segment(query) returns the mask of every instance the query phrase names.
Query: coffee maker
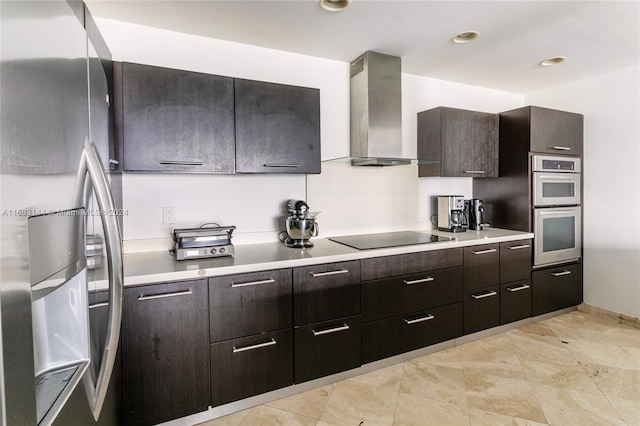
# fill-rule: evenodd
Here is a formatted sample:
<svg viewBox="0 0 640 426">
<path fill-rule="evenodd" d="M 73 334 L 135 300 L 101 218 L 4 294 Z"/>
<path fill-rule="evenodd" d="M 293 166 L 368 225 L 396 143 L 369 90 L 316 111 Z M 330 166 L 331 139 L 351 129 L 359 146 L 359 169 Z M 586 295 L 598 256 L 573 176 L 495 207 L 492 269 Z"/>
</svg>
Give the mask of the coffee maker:
<svg viewBox="0 0 640 426">
<path fill-rule="evenodd" d="M 483 230 L 484 220 L 484 209 L 482 200 L 478 199 L 472 199 L 468 200 L 465 200 L 465 210 L 468 215 L 468 225 L 469 229 L 474 230 Z"/>
<path fill-rule="evenodd" d="M 315 216 L 319 213 L 315 212 L 310 212 L 307 203 L 301 200 L 289 200 L 287 204 L 288 216 L 286 220 L 286 229 L 287 237 L 284 242 L 286 247 L 295 248 L 310 248 L 314 246 L 310 238 L 318 235 L 319 229 L 318 225 L 315 221 Z"/>
<path fill-rule="evenodd" d="M 452 232 L 463 232 L 467 230 L 464 227 L 464 196 L 454 195 L 456 196 L 437 196 L 437 209 L 438 207 L 437 222 L 438 230 Z"/>
</svg>

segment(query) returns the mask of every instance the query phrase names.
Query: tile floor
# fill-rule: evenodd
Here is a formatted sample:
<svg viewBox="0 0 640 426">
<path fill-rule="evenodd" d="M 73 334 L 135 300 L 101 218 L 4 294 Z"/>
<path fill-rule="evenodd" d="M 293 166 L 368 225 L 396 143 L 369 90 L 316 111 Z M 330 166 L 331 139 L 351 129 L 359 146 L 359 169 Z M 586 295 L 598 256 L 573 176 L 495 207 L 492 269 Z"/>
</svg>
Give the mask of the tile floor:
<svg viewBox="0 0 640 426">
<path fill-rule="evenodd" d="M 203 423 L 201 426 L 236 425 L 295 425 L 328 426 L 429 425 L 640 425 L 640 330 L 576 311 L 419 358 L 400 364 Z"/>
</svg>

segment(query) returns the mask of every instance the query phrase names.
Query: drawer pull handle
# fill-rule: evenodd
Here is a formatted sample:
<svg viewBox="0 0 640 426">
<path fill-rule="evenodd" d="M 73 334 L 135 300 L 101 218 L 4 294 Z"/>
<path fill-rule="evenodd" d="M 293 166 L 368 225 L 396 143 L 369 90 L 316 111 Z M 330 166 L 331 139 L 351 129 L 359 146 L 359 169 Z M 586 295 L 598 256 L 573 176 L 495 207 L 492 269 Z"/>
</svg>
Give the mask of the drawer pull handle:
<svg viewBox="0 0 640 426">
<path fill-rule="evenodd" d="M 430 314 L 423 317 L 412 319 L 406 319 L 405 317 L 404 321 L 409 325 L 426 321 L 435 319 L 435 316 L 434 316 Z"/>
<path fill-rule="evenodd" d="M 161 160 L 158 164 L 165 165 L 174 165 L 195 166 L 203 166 L 204 162 L 200 160 L 195 160 L 191 161 L 187 160 Z"/>
<path fill-rule="evenodd" d="M 436 280 L 432 277 L 427 277 L 423 279 L 411 280 L 403 280 L 403 282 L 407 285 L 411 285 L 416 284 L 433 281 Z"/>
<path fill-rule="evenodd" d="M 473 251 L 471 252 L 472 254 L 477 255 L 492 253 L 497 251 L 497 249 L 485 249 L 487 250 Z"/>
<path fill-rule="evenodd" d="M 333 275 L 349 273 L 349 270 L 345 269 L 341 269 L 343 270 L 337 270 L 325 272 L 321 272 L 315 273 L 317 272 L 312 272 L 309 274 L 313 277 L 319 277 Z"/>
<path fill-rule="evenodd" d="M 275 339 L 271 337 L 271 340 L 267 342 L 262 343 L 248 346 L 240 347 L 233 346 L 233 353 L 235 353 L 247 351 L 266 347 L 276 345 L 277 343 Z"/>
<path fill-rule="evenodd" d="M 556 150 L 569 151 L 572 149 L 570 147 L 560 146 L 553 146 L 552 149 Z"/>
<path fill-rule="evenodd" d="M 138 297 L 138 301 L 142 301 L 149 300 L 167 298 L 189 295 L 193 294 L 191 290 L 187 290 L 183 291 L 180 291 L 176 292 L 159 294 L 146 296 L 144 295 Z"/>
<path fill-rule="evenodd" d="M 276 281 L 270 277 L 269 279 L 256 281 L 247 282 L 239 283 L 232 283 L 230 287 L 234 288 L 259 285 L 273 283 Z"/>
<path fill-rule="evenodd" d="M 522 244 L 524 245 L 510 246 L 507 248 L 510 250 L 515 250 L 528 248 L 531 246 L 528 244 Z"/>
<path fill-rule="evenodd" d="M 518 287 L 507 287 L 507 290 L 511 292 L 515 292 L 523 290 L 530 288 L 530 286 L 526 284 L 523 285 Z"/>
<path fill-rule="evenodd" d="M 105 302 L 101 303 L 97 303 L 89 305 L 89 309 L 91 309 L 103 307 L 109 306 L 109 302 Z"/>
<path fill-rule="evenodd" d="M 483 170 L 468 170 L 464 172 L 468 174 L 484 174 L 487 172 Z"/>
<path fill-rule="evenodd" d="M 312 330 L 313 335 L 316 336 L 334 333 L 337 332 L 344 331 L 350 329 L 349 325 L 348 325 L 344 323 L 342 325 L 335 327 L 327 329 L 316 331 L 317 330 Z"/>
<path fill-rule="evenodd" d="M 553 272 L 549 274 L 553 276 L 555 277 L 558 277 L 567 275 L 571 275 L 571 271 L 567 270 L 560 272 Z"/>
<path fill-rule="evenodd" d="M 497 295 L 497 292 L 493 291 L 487 291 L 489 292 L 478 294 L 473 294 L 470 296 L 476 300 L 485 298 L 490 297 Z"/>
<path fill-rule="evenodd" d="M 284 168 L 297 168 L 301 166 L 298 164 L 290 164 L 272 163 L 266 163 L 262 165 L 265 167 Z"/>
</svg>

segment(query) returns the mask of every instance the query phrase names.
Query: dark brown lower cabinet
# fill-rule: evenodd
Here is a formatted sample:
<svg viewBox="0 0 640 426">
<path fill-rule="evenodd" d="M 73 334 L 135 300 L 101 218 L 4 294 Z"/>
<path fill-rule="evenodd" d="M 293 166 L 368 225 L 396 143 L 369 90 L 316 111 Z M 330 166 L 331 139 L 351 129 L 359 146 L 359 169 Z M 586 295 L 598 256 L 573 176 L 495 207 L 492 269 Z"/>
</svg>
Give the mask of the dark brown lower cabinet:
<svg viewBox="0 0 640 426">
<path fill-rule="evenodd" d="M 465 292 L 464 305 L 464 334 L 469 334 L 496 326 L 500 324 L 500 289 L 498 285 L 476 290 Z"/>
<path fill-rule="evenodd" d="M 122 371 L 124 418 L 124 425 L 152 425 L 206 410 L 209 404 L 209 360 L 207 288 L 207 280 L 199 280 L 126 288 L 124 292 L 122 331 Z"/>
<path fill-rule="evenodd" d="M 291 329 L 283 330 L 230 340 L 212 344 L 210 348 L 211 382 L 211 406 L 216 406 L 288 386 L 293 384 L 293 338 Z"/>
<path fill-rule="evenodd" d="M 294 377 L 295 383 L 301 383 L 306 381 L 355 368 L 361 365 L 361 319 L 360 315 L 348 317 L 294 328 L 294 338 L 295 370 Z"/>
<path fill-rule="evenodd" d="M 463 334 L 463 303 L 457 303 L 449 305 L 438 307 L 427 310 L 363 324 L 362 329 L 362 363 L 367 363 L 459 337 Z"/>
<path fill-rule="evenodd" d="M 500 285 L 500 324 L 505 324 L 520 320 L 531 316 L 531 280 L 525 280 Z"/>
<path fill-rule="evenodd" d="M 534 270 L 532 273 L 532 314 L 535 316 L 565 308 L 578 305 L 583 301 L 583 287 L 582 266 L 581 262 L 576 264 L 563 265 L 552 268 L 540 270 Z"/>
</svg>

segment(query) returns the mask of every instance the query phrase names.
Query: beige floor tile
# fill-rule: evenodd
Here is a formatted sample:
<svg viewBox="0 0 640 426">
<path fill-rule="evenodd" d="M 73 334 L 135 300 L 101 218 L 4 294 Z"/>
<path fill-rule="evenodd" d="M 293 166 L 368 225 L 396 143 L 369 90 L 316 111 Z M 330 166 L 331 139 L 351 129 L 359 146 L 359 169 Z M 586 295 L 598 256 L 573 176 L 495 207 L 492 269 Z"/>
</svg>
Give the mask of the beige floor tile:
<svg viewBox="0 0 640 426">
<path fill-rule="evenodd" d="M 640 402 L 640 371 L 636 370 L 631 370 L 595 364 L 587 364 L 585 367 L 591 379 L 595 383 L 605 396 L 632 400 Z"/>
<path fill-rule="evenodd" d="M 523 333 L 532 334 L 537 336 L 558 337 L 550 326 L 544 322 L 535 323 L 520 327 L 517 330 L 518 332 Z"/>
<path fill-rule="evenodd" d="M 398 392 L 402 381 L 404 366 L 402 362 L 400 364 L 378 370 L 349 379 L 351 381 L 367 384 L 372 386 L 379 387 Z"/>
<path fill-rule="evenodd" d="M 591 379 L 588 370 L 581 364 L 576 361 L 572 362 L 568 362 L 549 358 L 545 358 L 535 355 L 521 354 L 519 358 L 528 379 L 532 383 L 572 389 L 592 393 L 600 394 L 602 392 Z"/>
<path fill-rule="evenodd" d="M 466 405 L 465 383 L 463 370 L 458 368 L 454 368 L 424 363 L 416 363 L 412 362 L 406 362 L 400 392 L 425 398 L 448 402 L 453 404 L 462 405 Z"/>
<path fill-rule="evenodd" d="M 547 358 L 562 360 L 569 362 L 576 360 L 572 354 L 561 341 L 559 338 L 552 336 L 546 336 L 529 333 L 518 330 L 507 332 L 518 354 L 529 354 L 536 355 Z"/>
<path fill-rule="evenodd" d="M 465 374 L 470 373 L 480 373 L 526 380 L 526 375 L 520 364 L 517 354 L 513 348 L 508 349 L 504 349 L 505 346 L 495 346 L 488 344 L 483 339 L 461 346 L 460 348 Z"/>
<path fill-rule="evenodd" d="M 627 326 L 619 326 L 621 327 L 611 328 L 607 334 L 609 341 L 621 347 L 625 348 L 636 349 L 636 355 L 640 358 L 640 329 L 634 328 Z"/>
<path fill-rule="evenodd" d="M 212 420 L 198 424 L 197 426 L 237 426 L 241 424 L 241 423 L 249 413 L 250 409 L 240 411 L 229 415 Z"/>
<path fill-rule="evenodd" d="M 329 385 L 302 393 L 268 403 L 265 405 L 293 413 L 317 419 L 319 419 L 330 397 L 335 385 Z"/>
<path fill-rule="evenodd" d="M 483 343 L 489 345 L 500 348 L 506 351 L 515 351 L 513 344 L 509 338 L 507 332 L 501 333 L 496 335 L 483 338 L 478 341 Z"/>
<path fill-rule="evenodd" d="M 609 400 L 617 410 L 618 412 L 629 426 L 640 426 L 640 400 L 637 399 L 635 400 L 622 399 L 609 397 Z"/>
<path fill-rule="evenodd" d="M 542 423 L 510 416 L 507 416 L 495 413 L 474 409 L 470 409 L 470 416 L 471 426 L 544 426 L 548 423 Z"/>
<path fill-rule="evenodd" d="M 570 350 L 576 360 L 585 364 L 597 364 L 628 369 L 639 369 L 638 361 L 629 356 L 624 350 L 617 346 L 609 344 L 604 344 L 596 342 L 578 341 L 568 339 L 566 347 Z"/>
<path fill-rule="evenodd" d="M 547 420 L 535 396 L 530 383 L 526 380 L 521 380 L 482 374 L 465 374 L 465 380 L 467 391 L 467 397 L 470 411 L 477 410 L 490 412 L 532 421 L 545 424 Z"/>
<path fill-rule="evenodd" d="M 346 380 L 337 384 L 326 407 L 319 420 L 338 425 L 357 425 L 361 424 L 369 426 L 392 425 L 398 396 L 399 393 L 386 389 Z"/>
<path fill-rule="evenodd" d="M 564 340 L 568 339 L 586 341 L 593 341 L 610 344 L 616 344 L 607 338 L 610 334 L 611 328 L 597 328 L 595 329 L 584 327 L 567 326 L 560 323 L 552 323 L 548 326 L 552 328 L 557 337 Z"/>
<path fill-rule="evenodd" d="M 329 423 L 319 420 L 316 424 L 316 426 L 340 426 L 342 425 L 337 425 L 330 423 Z"/>
<path fill-rule="evenodd" d="M 624 422 L 620 415 L 613 405 L 609 402 L 605 396 L 601 395 L 580 392 L 568 389 L 561 389 L 550 386 L 539 385 L 534 385 L 535 393 L 550 424 L 555 425 L 579 425 L 583 426 L 592 425 L 623 425 Z"/>
<path fill-rule="evenodd" d="M 436 352 L 428 355 L 413 359 L 412 362 L 419 364 L 421 363 L 425 363 L 449 367 L 463 369 L 462 359 L 460 351 L 461 346 L 456 346 L 442 351 Z"/>
<path fill-rule="evenodd" d="M 315 426 L 318 420 L 275 408 L 263 405 L 252 408 L 248 414 L 240 424 L 242 426 Z"/>
<path fill-rule="evenodd" d="M 632 361 L 632 366 L 634 366 L 634 369 L 640 370 L 640 348 L 627 347 L 623 346 L 618 346 Z"/>
<path fill-rule="evenodd" d="M 563 324 L 569 327 L 574 327 L 580 329 L 589 329 L 594 330 L 598 329 L 602 330 L 606 330 L 620 326 L 619 322 L 611 319 L 602 318 L 579 311 L 575 311 L 570 313 L 554 317 L 544 321 L 547 325 L 554 324 Z"/>
<path fill-rule="evenodd" d="M 466 405 L 452 404 L 447 402 L 427 399 L 400 393 L 395 415 L 394 426 L 426 426 L 430 425 L 439 426 L 443 425 L 452 426 L 469 426 L 468 409 Z"/>
</svg>

